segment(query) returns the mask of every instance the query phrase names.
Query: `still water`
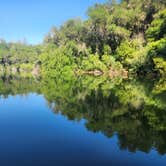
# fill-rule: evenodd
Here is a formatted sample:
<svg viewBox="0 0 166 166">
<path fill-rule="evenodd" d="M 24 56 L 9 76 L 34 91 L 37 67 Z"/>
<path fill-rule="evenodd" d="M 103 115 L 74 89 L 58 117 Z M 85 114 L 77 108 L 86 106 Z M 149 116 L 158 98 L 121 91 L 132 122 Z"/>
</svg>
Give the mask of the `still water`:
<svg viewBox="0 0 166 166">
<path fill-rule="evenodd" d="M 154 81 L 151 85 L 140 82 L 134 82 L 119 83 L 117 80 L 113 83 L 90 79 L 66 81 L 65 83 L 55 81 L 40 81 L 28 79 L 18 79 L 8 78 L 0 81 L 0 165 L 5 166 L 28 166 L 77 165 L 85 165 L 134 166 L 164 166 L 166 163 L 166 112 L 165 89 L 160 85 L 163 80 Z"/>
</svg>

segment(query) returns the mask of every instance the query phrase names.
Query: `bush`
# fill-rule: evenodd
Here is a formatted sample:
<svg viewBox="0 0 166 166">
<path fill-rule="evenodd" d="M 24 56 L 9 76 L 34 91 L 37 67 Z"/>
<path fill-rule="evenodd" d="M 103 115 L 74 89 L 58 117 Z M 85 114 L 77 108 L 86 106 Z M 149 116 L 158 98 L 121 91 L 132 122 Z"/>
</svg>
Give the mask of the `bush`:
<svg viewBox="0 0 166 166">
<path fill-rule="evenodd" d="M 116 52 L 116 56 L 119 61 L 126 67 L 129 69 L 136 70 L 141 66 L 145 64 L 147 60 L 147 52 L 146 48 L 143 47 L 143 40 L 140 38 L 136 39 L 135 39 L 128 41 L 128 40 L 121 43 L 121 45 L 117 48 Z"/>
<path fill-rule="evenodd" d="M 166 75 L 166 60 L 162 58 L 158 57 L 159 58 L 153 58 L 153 61 L 155 65 L 155 69 L 156 69 L 160 72 L 161 73 L 159 74 Z"/>
<path fill-rule="evenodd" d="M 149 42 L 152 42 L 160 39 L 164 37 L 166 37 L 166 9 L 164 10 L 163 10 L 156 15 L 154 20 L 151 24 L 147 31 L 146 32 L 146 37 Z"/>
</svg>

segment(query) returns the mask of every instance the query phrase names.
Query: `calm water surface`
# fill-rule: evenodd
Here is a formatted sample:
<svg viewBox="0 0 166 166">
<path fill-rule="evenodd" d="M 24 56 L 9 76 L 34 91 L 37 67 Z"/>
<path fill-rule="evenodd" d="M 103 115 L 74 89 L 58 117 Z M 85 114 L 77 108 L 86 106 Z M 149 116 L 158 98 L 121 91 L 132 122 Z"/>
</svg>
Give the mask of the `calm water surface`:
<svg viewBox="0 0 166 166">
<path fill-rule="evenodd" d="M 61 87 L 55 88 L 55 92 L 51 88 L 53 84 L 49 86 L 46 84 L 34 83 L 30 81 L 27 82 L 23 80 L 12 81 L 10 80 L 1 82 L 0 115 L 0 165 L 5 166 L 33 166 L 64 165 L 102 165 L 119 166 L 123 165 L 136 166 L 164 166 L 166 163 L 166 137 L 164 116 L 165 116 L 164 93 L 156 96 L 154 101 L 154 96 L 150 97 L 149 95 L 141 94 L 143 87 L 138 85 L 134 90 L 135 84 L 128 84 L 121 89 L 126 91 L 131 85 L 132 92 L 140 90 L 135 97 L 133 93 L 129 97 L 132 104 L 123 100 L 128 97 L 119 95 L 124 91 L 102 95 L 107 92 L 94 92 L 93 88 L 85 94 L 86 89 L 73 89 L 68 94 L 67 92 L 70 88 L 64 88 L 65 94 L 61 90 L 59 94 L 56 89 L 64 89 Z M 155 115 L 152 108 L 160 115 L 161 110 L 162 117 Z M 149 110 L 151 110 L 153 115 L 149 115 Z M 150 120 L 145 116 L 152 116 Z M 154 104 L 158 102 L 159 108 Z M 66 94 L 73 96 L 69 98 Z M 27 86 L 22 85 L 23 81 Z M 45 84 L 49 87 L 44 87 Z M 145 115 L 141 112 L 146 112 Z M 111 90 L 115 92 L 116 89 Z M 148 124 L 147 119 L 150 121 Z"/>
</svg>

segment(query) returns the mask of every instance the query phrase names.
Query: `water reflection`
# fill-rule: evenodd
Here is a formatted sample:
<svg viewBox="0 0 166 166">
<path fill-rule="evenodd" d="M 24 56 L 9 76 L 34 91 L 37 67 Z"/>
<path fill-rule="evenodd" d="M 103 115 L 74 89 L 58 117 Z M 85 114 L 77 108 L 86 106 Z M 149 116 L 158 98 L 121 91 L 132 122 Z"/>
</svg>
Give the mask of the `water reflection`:
<svg viewBox="0 0 166 166">
<path fill-rule="evenodd" d="M 0 96 L 6 98 L 10 95 L 25 95 L 32 92 L 44 95 L 48 105 L 55 114 L 58 113 L 62 114 L 70 120 L 75 121 L 79 121 L 85 118 L 86 122 L 85 125 L 88 130 L 95 133 L 100 132 L 109 137 L 113 137 L 116 132 L 119 142 L 119 148 L 122 150 L 128 150 L 132 152 L 141 151 L 149 153 L 153 147 L 161 154 L 166 154 L 166 86 L 166 82 L 164 79 L 156 80 L 127 80 L 123 81 L 119 78 L 109 80 L 103 77 L 97 77 L 95 78 L 87 76 L 85 77 L 80 77 L 68 79 L 59 78 L 59 79 L 52 78 L 47 78 L 40 80 L 36 80 L 31 78 L 7 77 L 0 80 Z"/>
</svg>

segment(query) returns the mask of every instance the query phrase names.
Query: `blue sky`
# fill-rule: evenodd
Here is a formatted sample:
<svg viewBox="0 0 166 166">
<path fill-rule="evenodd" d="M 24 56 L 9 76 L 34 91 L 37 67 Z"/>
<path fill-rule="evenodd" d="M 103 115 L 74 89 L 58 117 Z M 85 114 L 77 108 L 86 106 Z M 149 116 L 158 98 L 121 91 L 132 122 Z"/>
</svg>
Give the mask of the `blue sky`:
<svg viewBox="0 0 166 166">
<path fill-rule="evenodd" d="M 26 37 L 27 42 L 32 44 L 36 44 L 41 42 L 44 36 L 49 30 L 53 25 L 58 26 L 65 22 L 66 20 L 71 18 L 80 17 L 84 19 L 86 18 L 86 12 L 89 6 L 91 6 L 95 3 L 105 2 L 105 0 L 3 0 L 5 1 L 0 1 L 0 38 L 3 38 L 8 41 L 15 41 L 22 40 Z"/>
</svg>

